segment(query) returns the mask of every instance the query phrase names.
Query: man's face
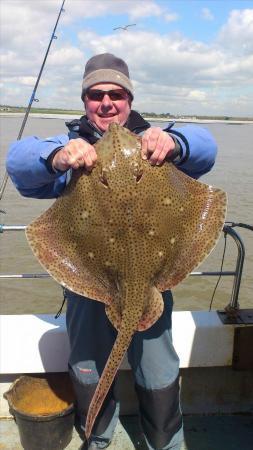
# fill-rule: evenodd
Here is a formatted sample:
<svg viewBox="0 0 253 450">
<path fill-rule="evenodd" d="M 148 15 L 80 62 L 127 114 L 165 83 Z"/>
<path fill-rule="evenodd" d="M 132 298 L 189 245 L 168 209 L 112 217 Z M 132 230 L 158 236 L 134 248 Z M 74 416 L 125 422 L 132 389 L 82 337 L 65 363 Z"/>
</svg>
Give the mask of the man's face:
<svg viewBox="0 0 253 450">
<path fill-rule="evenodd" d="M 131 107 L 131 99 L 126 90 L 125 90 L 119 85 L 107 83 L 100 83 L 91 87 L 85 95 L 84 102 L 87 117 L 93 125 L 94 125 L 100 130 L 104 132 L 108 129 L 110 123 L 114 122 L 123 126 L 126 122 L 130 113 Z M 104 95 L 101 91 L 111 91 Z"/>
</svg>

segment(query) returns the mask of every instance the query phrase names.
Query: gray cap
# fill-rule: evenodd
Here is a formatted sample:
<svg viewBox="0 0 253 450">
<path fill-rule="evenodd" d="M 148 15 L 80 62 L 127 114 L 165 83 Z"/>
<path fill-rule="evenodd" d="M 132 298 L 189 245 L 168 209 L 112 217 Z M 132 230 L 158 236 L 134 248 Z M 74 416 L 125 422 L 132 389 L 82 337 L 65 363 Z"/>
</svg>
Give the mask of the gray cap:
<svg viewBox="0 0 253 450">
<path fill-rule="evenodd" d="M 117 57 L 112 54 L 108 53 L 96 55 L 89 59 L 85 66 L 85 70 L 83 78 L 81 99 L 82 98 L 83 101 L 86 90 L 92 86 L 99 83 L 110 83 L 117 84 L 122 87 L 126 89 L 130 94 L 133 100 L 133 86 L 130 80 L 128 66 L 122 59 Z"/>
</svg>

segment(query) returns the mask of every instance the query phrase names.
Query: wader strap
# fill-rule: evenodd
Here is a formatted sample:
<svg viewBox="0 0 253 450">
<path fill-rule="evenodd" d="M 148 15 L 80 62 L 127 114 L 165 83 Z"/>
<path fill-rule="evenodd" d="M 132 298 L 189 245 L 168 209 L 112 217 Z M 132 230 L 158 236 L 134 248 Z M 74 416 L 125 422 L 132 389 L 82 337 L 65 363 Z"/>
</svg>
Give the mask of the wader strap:
<svg viewBox="0 0 253 450">
<path fill-rule="evenodd" d="M 62 312 L 66 299 L 66 291 L 63 287 L 63 298 L 61 306 L 59 310 L 54 317 L 56 319 L 58 319 Z"/>
</svg>

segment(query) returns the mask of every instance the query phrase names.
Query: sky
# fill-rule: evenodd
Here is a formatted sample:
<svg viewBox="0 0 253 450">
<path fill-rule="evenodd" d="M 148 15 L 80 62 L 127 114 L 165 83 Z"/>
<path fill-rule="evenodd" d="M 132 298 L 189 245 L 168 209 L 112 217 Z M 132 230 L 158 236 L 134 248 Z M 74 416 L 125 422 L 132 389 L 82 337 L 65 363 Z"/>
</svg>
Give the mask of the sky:
<svg viewBox="0 0 253 450">
<path fill-rule="evenodd" d="M 38 88 L 36 96 L 40 101 L 33 106 L 56 108 L 84 109 L 80 96 L 82 79 L 86 62 L 94 54 L 110 52 L 124 59 L 128 64 L 135 94 L 133 108 L 141 112 L 200 115 L 253 116 L 253 0 L 98 0 L 66 0 L 56 33 L 57 37 L 53 41 Z M 0 104 L 26 106 L 29 101 L 46 52 L 59 11 L 63 0 L 0 0 L 0 38 L 1 42 L 0 61 Z M 126 30 L 113 28 L 122 27 L 128 24 L 134 24 Z"/>
</svg>

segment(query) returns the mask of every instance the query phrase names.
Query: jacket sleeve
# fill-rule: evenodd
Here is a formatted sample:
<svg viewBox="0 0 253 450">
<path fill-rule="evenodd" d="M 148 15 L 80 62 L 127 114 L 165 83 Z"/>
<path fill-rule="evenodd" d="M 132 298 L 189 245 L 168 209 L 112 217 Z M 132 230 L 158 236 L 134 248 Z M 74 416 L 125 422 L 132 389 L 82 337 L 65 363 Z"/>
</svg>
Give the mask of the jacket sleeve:
<svg viewBox="0 0 253 450">
<path fill-rule="evenodd" d="M 13 142 L 7 155 L 6 167 L 9 175 L 12 181 L 21 195 L 28 197 L 39 198 L 54 198 L 59 196 L 63 190 L 66 184 L 67 174 L 59 171 L 55 173 L 50 173 L 46 165 L 46 160 L 53 151 L 64 146 L 68 143 L 69 139 L 67 135 L 63 134 L 45 139 L 40 139 L 35 136 L 28 137 L 18 141 Z"/>
<path fill-rule="evenodd" d="M 168 127 L 165 131 L 167 131 L 177 139 L 181 147 L 181 155 L 179 161 L 175 162 L 176 166 L 186 174 L 196 179 L 210 171 L 214 164 L 217 152 L 217 145 L 212 135 L 207 129 L 197 125 L 188 125 L 183 127 L 177 128 Z"/>
</svg>

